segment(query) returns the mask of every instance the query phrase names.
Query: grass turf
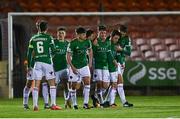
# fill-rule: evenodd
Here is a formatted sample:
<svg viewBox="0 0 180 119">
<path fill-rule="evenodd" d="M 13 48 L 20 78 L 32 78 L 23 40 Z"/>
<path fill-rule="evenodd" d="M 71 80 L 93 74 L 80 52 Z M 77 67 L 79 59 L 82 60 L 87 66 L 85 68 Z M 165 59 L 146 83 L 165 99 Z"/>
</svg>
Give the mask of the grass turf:
<svg viewBox="0 0 180 119">
<path fill-rule="evenodd" d="M 78 110 L 70 109 L 65 109 L 56 111 L 48 110 L 44 110 L 43 107 L 43 102 L 41 97 L 39 100 L 39 104 L 40 110 L 37 112 L 32 111 L 32 98 L 30 98 L 29 104 L 31 109 L 29 110 L 24 110 L 22 104 L 22 98 L 10 99 L 0 99 L 0 118 L 30 118 L 81 118 L 125 118 L 140 118 L 138 117 L 145 118 L 175 118 L 180 118 L 180 96 L 128 96 L 127 99 L 134 104 L 134 108 L 123 108 L 119 100 L 119 97 L 117 97 L 116 102 L 117 105 L 118 103 L 118 107 L 114 108 L 103 108 L 105 109 L 99 108 L 93 108 L 89 110 L 86 110 L 82 108 L 82 98 L 78 98 L 79 109 Z M 64 107 L 64 102 L 62 98 L 57 98 L 57 102 L 60 106 Z"/>
</svg>

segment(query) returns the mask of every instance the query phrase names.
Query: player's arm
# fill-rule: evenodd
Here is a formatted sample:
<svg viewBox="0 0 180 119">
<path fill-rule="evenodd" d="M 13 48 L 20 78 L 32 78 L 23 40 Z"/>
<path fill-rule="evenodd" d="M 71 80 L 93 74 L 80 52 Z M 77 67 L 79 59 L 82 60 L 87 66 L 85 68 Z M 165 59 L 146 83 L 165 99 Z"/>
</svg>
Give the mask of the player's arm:
<svg viewBox="0 0 180 119">
<path fill-rule="evenodd" d="M 79 72 L 77 70 L 72 63 L 72 57 L 71 56 L 73 51 L 72 50 L 72 46 L 70 42 L 68 45 L 66 56 L 67 63 L 69 64 L 74 74 L 77 74 Z"/>
<path fill-rule="evenodd" d="M 56 50 L 53 37 L 51 35 L 50 37 L 50 45 L 49 43 L 50 47 L 52 56 L 54 56 L 56 52 Z"/>
<path fill-rule="evenodd" d="M 131 55 L 132 47 L 131 43 L 131 39 L 129 38 L 128 38 L 127 42 L 127 46 L 126 44 L 125 46 L 122 50 L 123 53 L 129 56 Z"/>
<path fill-rule="evenodd" d="M 89 55 L 89 67 L 92 68 L 92 64 L 93 54 L 92 45 L 90 41 L 89 42 L 89 49 L 88 47 Z"/>
<path fill-rule="evenodd" d="M 116 50 L 117 52 L 121 52 L 125 54 L 126 55 L 130 56 L 131 54 L 131 49 L 132 51 L 131 45 L 131 41 L 129 37 L 128 40 L 124 48 L 122 48 L 119 44 L 116 46 Z"/>
<path fill-rule="evenodd" d="M 33 49 L 32 40 L 30 40 L 27 52 L 27 57 L 28 65 L 28 69 L 31 68 L 31 64 L 32 56 Z"/>
<path fill-rule="evenodd" d="M 114 56 L 113 58 L 113 56 L 110 46 L 107 53 L 108 59 L 108 60 L 113 62 L 116 67 L 118 66 L 118 64 L 115 58 Z"/>
</svg>

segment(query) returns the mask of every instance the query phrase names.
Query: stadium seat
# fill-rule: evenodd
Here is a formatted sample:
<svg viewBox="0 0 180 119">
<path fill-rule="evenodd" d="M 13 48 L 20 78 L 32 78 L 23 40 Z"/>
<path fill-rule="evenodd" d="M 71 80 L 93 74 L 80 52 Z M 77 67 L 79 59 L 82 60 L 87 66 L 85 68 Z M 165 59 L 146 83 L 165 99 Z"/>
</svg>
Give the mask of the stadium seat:
<svg viewBox="0 0 180 119">
<path fill-rule="evenodd" d="M 56 7 L 55 3 L 51 2 L 48 2 L 43 5 L 43 10 L 47 12 L 53 12 L 54 11 L 55 12 L 56 11 Z"/>
<path fill-rule="evenodd" d="M 146 40 L 142 38 L 138 38 L 137 40 L 136 38 L 136 43 L 138 46 L 145 45 L 146 44 Z"/>
<path fill-rule="evenodd" d="M 144 55 L 146 59 L 147 58 L 155 57 L 155 55 L 153 51 L 146 51 Z"/>
<path fill-rule="evenodd" d="M 111 5 L 110 3 L 109 5 L 113 11 L 127 11 L 127 7 L 125 3 L 125 1 L 121 0 L 122 1 L 118 0 L 115 0 L 111 1 Z"/>
<path fill-rule="evenodd" d="M 150 44 L 153 46 L 161 44 L 161 40 L 158 38 L 151 38 L 150 40 Z"/>
<path fill-rule="evenodd" d="M 154 11 L 153 5 L 154 6 L 152 3 L 152 1 L 148 0 L 141 0 L 139 1 L 141 8 L 141 10 L 146 11 Z"/>
<path fill-rule="evenodd" d="M 162 60 L 163 60 L 167 61 L 171 59 L 171 55 L 170 52 L 166 51 L 160 51 L 159 54 L 159 59 Z"/>
<path fill-rule="evenodd" d="M 180 49 L 179 51 L 175 51 L 174 54 L 174 58 L 176 59 L 180 58 Z"/>
<path fill-rule="evenodd" d="M 166 50 L 165 46 L 162 44 L 158 44 L 160 45 L 156 45 L 155 44 L 154 49 L 155 52 L 164 51 Z"/>
<path fill-rule="evenodd" d="M 145 44 L 143 45 L 142 46 L 141 44 L 140 49 L 143 53 L 152 49 L 151 48 L 149 45 Z"/>
<path fill-rule="evenodd" d="M 133 58 L 129 58 L 133 61 L 140 61 L 144 60 L 143 57 L 135 57 Z"/>
<path fill-rule="evenodd" d="M 158 17 L 154 16 L 152 16 L 148 18 L 147 17 L 146 24 L 150 25 L 154 25 L 159 24 L 159 20 Z"/>
<path fill-rule="evenodd" d="M 165 40 L 165 45 L 169 46 L 173 44 L 176 44 L 176 40 L 171 38 L 167 38 L 163 39 Z"/>
<path fill-rule="evenodd" d="M 180 10 L 180 4 L 179 0 L 168 0 L 166 1 L 168 5 L 169 6 L 167 6 L 169 10 L 176 11 Z"/>
<path fill-rule="evenodd" d="M 49 21 L 49 23 L 53 25 L 57 25 L 57 26 L 63 23 L 62 22 L 63 20 L 62 19 L 64 18 L 56 16 L 51 16 L 53 17 L 50 17 L 48 21 Z"/>
<path fill-rule="evenodd" d="M 168 10 L 167 5 L 168 7 L 168 4 L 164 4 L 166 3 L 162 0 L 155 0 L 153 1 L 154 9 L 154 10 L 159 11 L 167 11 Z"/>
<path fill-rule="evenodd" d="M 142 53 L 139 52 L 141 51 L 134 50 L 136 51 L 132 51 L 131 54 L 131 58 L 142 57 Z"/>
<path fill-rule="evenodd" d="M 63 1 L 59 0 L 56 2 L 57 9 L 58 11 L 67 12 L 65 11 L 70 11 L 71 7 L 68 3 L 67 1 Z"/>
<path fill-rule="evenodd" d="M 169 46 L 169 50 L 172 52 L 180 50 L 180 46 L 176 44 L 171 45 Z"/>
<path fill-rule="evenodd" d="M 89 22 L 89 17 L 81 16 L 80 16 L 77 21 L 79 25 L 83 25 L 81 26 L 86 25 L 86 26 L 89 25 L 90 21 Z"/>
<path fill-rule="evenodd" d="M 42 5 L 41 4 L 37 2 L 33 2 L 32 4 L 31 2 L 31 6 L 30 4 L 28 8 L 30 10 L 28 11 L 37 12 L 43 11 Z"/>
<path fill-rule="evenodd" d="M 127 10 L 130 11 L 140 11 L 141 8 L 139 2 L 136 0 L 126 0 Z"/>
</svg>

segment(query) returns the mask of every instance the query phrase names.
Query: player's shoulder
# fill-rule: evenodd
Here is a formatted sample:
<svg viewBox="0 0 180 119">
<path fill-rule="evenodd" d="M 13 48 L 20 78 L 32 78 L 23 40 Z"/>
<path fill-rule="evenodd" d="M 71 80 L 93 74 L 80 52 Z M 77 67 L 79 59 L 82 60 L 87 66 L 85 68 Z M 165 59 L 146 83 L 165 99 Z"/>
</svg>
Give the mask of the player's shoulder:
<svg viewBox="0 0 180 119">
<path fill-rule="evenodd" d="M 79 39 L 75 38 L 71 40 L 70 43 L 73 44 L 79 41 L 77 40 Z"/>
</svg>

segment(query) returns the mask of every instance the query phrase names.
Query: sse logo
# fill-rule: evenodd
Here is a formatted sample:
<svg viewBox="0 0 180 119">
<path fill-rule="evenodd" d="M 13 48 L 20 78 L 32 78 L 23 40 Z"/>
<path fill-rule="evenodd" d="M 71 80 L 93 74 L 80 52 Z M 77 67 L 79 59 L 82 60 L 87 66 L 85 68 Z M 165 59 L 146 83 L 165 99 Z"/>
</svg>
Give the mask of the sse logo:
<svg viewBox="0 0 180 119">
<path fill-rule="evenodd" d="M 176 69 L 172 67 L 168 68 L 160 67 L 156 68 L 158 67 L 153 67 L 147 68 L 143 63 L 139 62 L 138 62 L 138 64 L 130 69 L 127 74 L 127 78 L 130 83 L 136 85 L 137 82 L 145 77 L 147 77 L 149 81 L 150 80 L 164 80 L 168 79 L 169 80 L 173 80 L 177 79 L 177 73 Z"/>
</svg>

